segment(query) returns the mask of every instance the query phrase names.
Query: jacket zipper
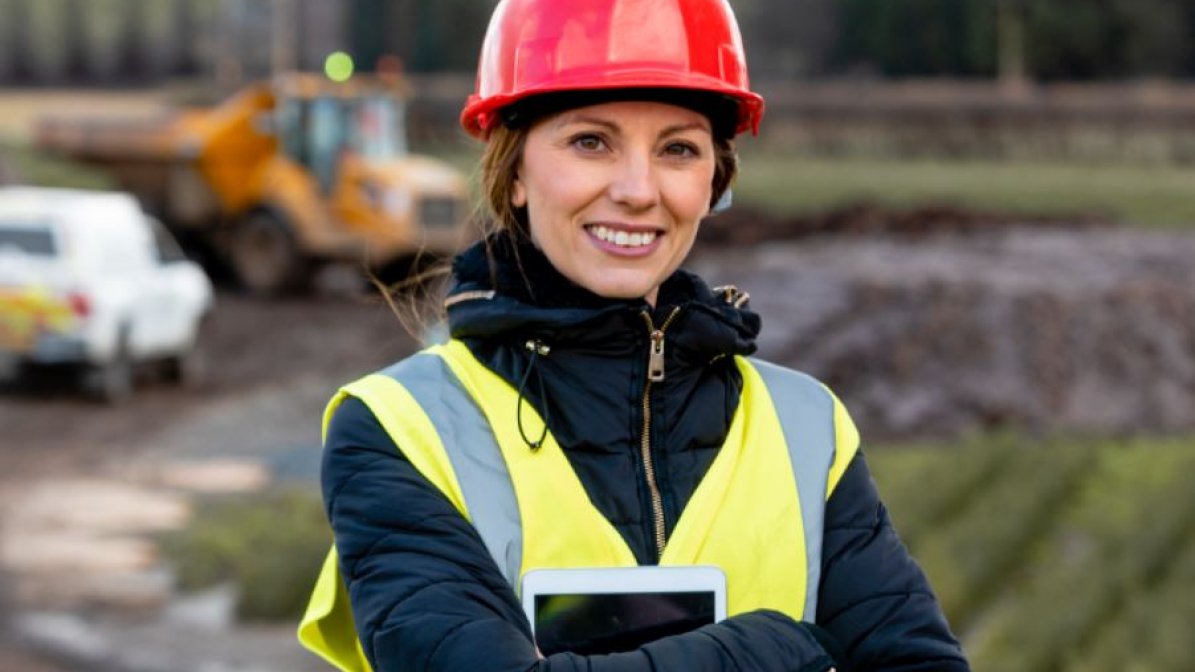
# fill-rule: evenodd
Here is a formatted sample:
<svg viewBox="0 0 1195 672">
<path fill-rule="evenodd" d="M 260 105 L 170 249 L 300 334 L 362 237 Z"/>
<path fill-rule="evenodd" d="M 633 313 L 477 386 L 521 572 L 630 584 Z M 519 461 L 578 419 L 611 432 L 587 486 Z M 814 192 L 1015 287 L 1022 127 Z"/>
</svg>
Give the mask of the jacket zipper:
<svg viewBox="0 0 1195 672">
<path fill-rule="evenodd" d="M 649 331 L 649 351 L 647 377 L 643 394 L 643 422 L 641 440 L 641 458 L 644 464 L 645 476 L 650 495 L 653 518 L 657 563 L 662 556 L 666 542 L 664 513 L 661 494 L 657 483 L 651 445 L 651 406 L 650 395 L 653 383 L 664 381 L 665 375 L 665 332 L 680 311 L 680 306 L 675 306 L 658 329 L 654 325 L 650 312 L 645 311 L 641 313 Z"/>
</svg>

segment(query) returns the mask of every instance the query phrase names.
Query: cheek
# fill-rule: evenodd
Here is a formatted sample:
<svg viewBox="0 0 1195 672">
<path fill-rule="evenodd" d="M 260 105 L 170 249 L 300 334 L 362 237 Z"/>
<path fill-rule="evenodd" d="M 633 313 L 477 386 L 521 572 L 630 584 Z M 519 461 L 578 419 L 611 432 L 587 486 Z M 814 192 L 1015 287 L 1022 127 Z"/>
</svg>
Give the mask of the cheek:
<svg viewBox="0 0 1195 672">
<path fill-rule="evenodd" d="M 562 168 L 549 174 L 540 173 L 526 183 L 525 198 L 531 220 L 541 219 L 544 226 L 561 227 L 566 226 L 582 212 L 601 191 L 584 171 L 569 170 Z"/>
<path fill-rule="evenodd" d="M 677 219 L 686 222 L 699 220 L 709 214 L 711 207 L 713 170 L 705 171 L 695 171 L 699 174 L 692 174 L 680 175 L 670 185 L 668 191 L 671 203 L 670 208 Z"/>
<path fill-rule="evenodd" d="M 530 237 L 537 247 L 547 251 L 556 249 L 566 236 L 572 219 L 573 210 L 567 181 L 557 177 L 545 177 L 540 174 L 534 181 L 528 182 L 524 197 L 529 225 Z"/>
</svg>

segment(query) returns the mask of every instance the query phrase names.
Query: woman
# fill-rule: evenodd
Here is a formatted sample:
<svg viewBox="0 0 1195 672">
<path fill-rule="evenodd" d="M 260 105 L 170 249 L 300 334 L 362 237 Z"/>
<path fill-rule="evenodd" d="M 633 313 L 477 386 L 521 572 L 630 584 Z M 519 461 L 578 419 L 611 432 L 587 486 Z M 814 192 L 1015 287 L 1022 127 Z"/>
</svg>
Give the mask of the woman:
<svg viewBox="0 0 1195 672">
<path fill-rule="evenodd" d="M 496 8 L 482 52 L 477 91 L 461 114 L 465 130 L 488 141 L 481 172 L 496 231 L 455 260 L 447 313 L 453 339 L 341 389 L 326 414 L 324 495 L 337 542 L 299 635 L 314 650 L 344 670 L 950 670 L 969 669 L 921 572 L 902 547 L 878 499 L 846 410 L 819 384 L 797 373 L 748 359 L 761 323 L 737 289 L 713 289 L 680 268 L 702 221 L 725 198 L 735 173 L 734 134 L 758 126 L 763 100 L 749 90 L 738 27 L 725 0 L 505 0 Z M 589 656 L 538 651 L 514 591 L 531 567 L 718 564 L 728 575 L 730 619 L 620 653 Z"/>
</svg>

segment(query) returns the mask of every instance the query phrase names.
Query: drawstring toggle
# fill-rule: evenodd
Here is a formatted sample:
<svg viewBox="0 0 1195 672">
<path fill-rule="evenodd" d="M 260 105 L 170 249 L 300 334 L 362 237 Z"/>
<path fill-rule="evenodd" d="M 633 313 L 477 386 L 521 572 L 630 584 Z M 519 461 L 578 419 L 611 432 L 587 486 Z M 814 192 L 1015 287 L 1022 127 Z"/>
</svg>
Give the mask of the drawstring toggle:
<svg viewBox="0 0 1195 672">
<path fill-rule="evenodd" d="M 529 362 L 519 385 L 516 415 L 517 424 L 521 437 L 531 450 L 536 451 L 541 447 L 547 435 L 550 415 L 545 386 L 541 372 L 534 367 L 539 357 L 547 356 L 552 348 L 545 343 L 537 339 L 530 339 L 525 342 L 524 346 L 531 354 Z M 535 370 L 540 400 L 543 406 L 543 427 L 538 440 L 531 440 L 527 435 L 523 427 L 522 410 L 526 386 L 533 369 Z"/>
</svg>

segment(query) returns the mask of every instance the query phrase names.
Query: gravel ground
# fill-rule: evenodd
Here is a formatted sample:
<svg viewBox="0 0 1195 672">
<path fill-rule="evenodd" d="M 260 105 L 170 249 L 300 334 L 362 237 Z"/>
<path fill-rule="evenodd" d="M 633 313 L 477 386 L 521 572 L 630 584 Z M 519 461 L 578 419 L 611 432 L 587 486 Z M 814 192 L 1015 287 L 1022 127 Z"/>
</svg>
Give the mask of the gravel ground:
<svg viewBox="0 0 1195 672">
<path fill-rule="evenodd" d="M 399 358 L 412 349 L 412 342 L 382 303 L 358 298 L 331 298 L 269 302 L 224 293 L 205 329 L 202 346 L 208 370 L 204 384 L 197 389 L 179 389 L 146 377 L 133 400 L 113 408 L 84 399 L 67 376 L 45 375 L 0 385 L 0 519 L 15 525 L 47 490 L 60 493 L 68 513 L 49 513 L 45 539 L 17 540 L 16 549 L 54 549 L 53 536 L 67 520 L 96 506 L 110 509 L 142 487 L 137 480 L 154 467 L 185 460 L 257 460 L 284 477 L 312 480 L 318 457 L 319 414 L 337 385 Z M 129 611 L 129 602 L 163 584 L 159 577 L 135 573 L 123 578 L 125 596 L 113 597 L 110 584 L 99 595 L 83 581 L 7 576 L 0 583 L 0 606 L 7 617 L 0 621 L 0 670 L 43 672 L 154 670 L 278 670 L 323 669 L 294 644 L 292 626 L 235 632 L 199 629 L 166 616 L 145 617 L 144 609 Z M 75 590 L 74 611 L 51 610 L 73 602 L 61 593 Z M 61 589 L 48 598 L 38 580 Z M 139 652 L 132 659 L 114 654 L 122 649 Z M 113 545 L 96 543 L 93 555 Z M 28 594 L 39 595 L 31 606 Z"/>
</svg>

